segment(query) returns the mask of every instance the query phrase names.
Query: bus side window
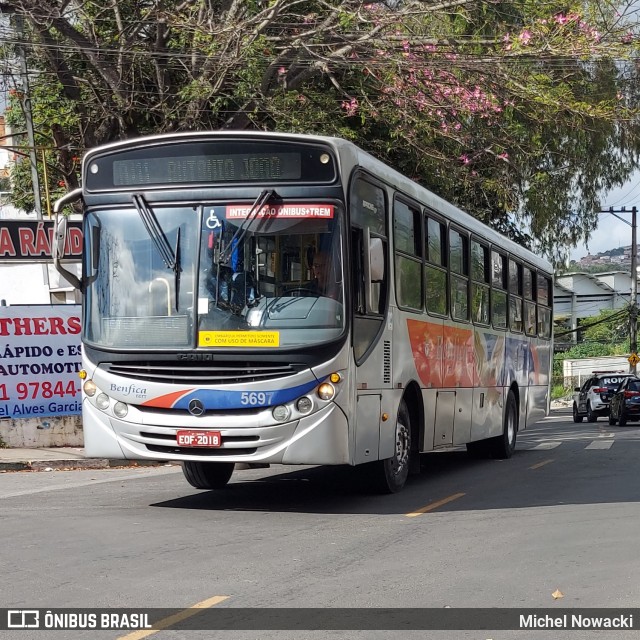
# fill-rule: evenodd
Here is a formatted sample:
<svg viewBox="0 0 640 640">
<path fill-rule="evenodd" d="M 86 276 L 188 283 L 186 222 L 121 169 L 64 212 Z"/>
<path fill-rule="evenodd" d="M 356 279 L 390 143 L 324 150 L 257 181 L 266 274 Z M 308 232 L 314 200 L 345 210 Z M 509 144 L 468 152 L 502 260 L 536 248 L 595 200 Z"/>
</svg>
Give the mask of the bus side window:
<svg viewBox="0 0 640 640">
<path fill-rule="evenodd" d="M 494 328 L 501 329 L 506 329 L 507 325 L 507 295 L 506 291 L 507 279 L 506 256 L 495 251 L 491 251 L 491 276 L 492 290 L 491 294 L 492 304 L 492 318 Z"/>
<path fill-rule="evenodd" d="M 422 274 L 422 250 L 421 213 L 419 209 L 396 199 L 394 203 L 393 217 L 396 300 L 399 306 L 421 311 L 423 307 Z"/>
<path fill-rule="evenodd" d="M 509 318 L 509 328 L 515 332 L 523 332 L 523 313 L 522 284 L 523 280 L 522 275 L 522 265 L 514 260 L 509 259 L 508 263 L 509 267 L 509 310 L 508 314 Z"/>
<path fill-rule="evenodd" d="M 450 266 L 450 295 L 451 317 L 456 320 L 467 321 L 469 316 L 469 306 L 468 297 L 469 283 L 468 276 L 469 272 L 468 263 L 468 238 L 462 233 L 454 229 L 449 229 L 449 236 Z"/>
<path fill-rule="evenodd" d="M 447 264 L 445 224 L 431 217 L 425 217 L 425 251 L 427 264 L 425 266 L 425 291 L 426 307 L 428 312 L 443 316 L 447 315 L 447 303 L 448 299 L 447 284 Z"/>
<path fill-rule="evenodd" d="M 472 293 L 471 297 L 472 303 L 472 319 L 476 324 L 489 325 L 490 321 L 490 308 L 489 303 L 490 297 L 489 290 L 490 275 L 489 262 L 489 248 L 472 239 L 471 246 L 471 261 Z"/>
</svg>

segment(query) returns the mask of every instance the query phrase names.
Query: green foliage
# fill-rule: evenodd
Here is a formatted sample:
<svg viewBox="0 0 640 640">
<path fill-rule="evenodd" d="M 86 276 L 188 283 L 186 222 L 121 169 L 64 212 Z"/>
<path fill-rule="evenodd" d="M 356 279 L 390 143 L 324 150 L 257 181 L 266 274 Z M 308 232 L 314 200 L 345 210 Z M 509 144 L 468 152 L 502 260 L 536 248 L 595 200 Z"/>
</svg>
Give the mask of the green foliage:
<svg viewBox="0 0 640 640">
<path fill-rule="evenodd" d="M 635 167 L 639 148 L 638 88 L 634 38 L 627 40 L 627 31 L 636 27 L 616 18 L 619 3 L 607 0 L 537 2 L 533 0 L 451 3 L 368 3 L 352 0 L 317 2 L 183 2 L 125 0 L 114 3 L 85 0 L 63 14 L 53 12 L 40 0 L 18 0 L 6 4 L 25 15 L 29 62 L 33 70 L 32 101 L 39 145 L 47 147 L 50 191 L 77 185 L 78 155 L 94 145 L 143 134 L 196 129 L 263 129 L 337 135 L 351 140 L 520 243 L 539 248 L 560 262 L 569 246 L 587 238 L 596 225 L 599 193 L 624 183 Z M 29 207 L 28 173 L 20 162 L 14 176 L 15 201 Z"/>
<path fill-rule="evenodd" d="M 628 313 L 621 315 L 619 310 L 603 310 L 599 315 L 580 320 L 579 325 L 589 325 L 580 332 L 583 338 L 587 342 L 597 342 L 606 343 L 606 342 L 618 344 L 628 340 L 629 334 L 629 317 Z"/>
<path fill-rule="evenodd" d="M 566 359 L 572 359 L 591 358 L 607 356 L 620 356 L 629 354 L 629 344 L 628 341 L 624 343 L 611 343 L 607 344 L 595 343 L 585 343 L 574 346 L 563 352 L 556 353 L 554 356 L 553 367 L 553 376 L 561 376 L 563 372 L 563 361 Z"/>
</svg>

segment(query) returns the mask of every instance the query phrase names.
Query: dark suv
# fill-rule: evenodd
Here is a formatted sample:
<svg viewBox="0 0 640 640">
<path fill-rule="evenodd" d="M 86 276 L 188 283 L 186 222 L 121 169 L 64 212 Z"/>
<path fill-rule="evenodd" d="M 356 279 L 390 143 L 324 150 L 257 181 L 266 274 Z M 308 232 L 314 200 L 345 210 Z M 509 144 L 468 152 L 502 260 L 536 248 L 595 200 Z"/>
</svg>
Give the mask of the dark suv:
<svg viewBox="0 0 640 640">
<path fill-rule="evenodd" d="M 624 379 L 631 377 L 636 377 L 632 374 L 619 371 L 594 371 L 592 376 L 580 387 L 575 388 L 573 407 L 573 421 L 580 424 L 585 416 L 589 422 L 596 422 L 599 416 L 607 416 L 609 411 L 609 400 Z"/>
</svg>

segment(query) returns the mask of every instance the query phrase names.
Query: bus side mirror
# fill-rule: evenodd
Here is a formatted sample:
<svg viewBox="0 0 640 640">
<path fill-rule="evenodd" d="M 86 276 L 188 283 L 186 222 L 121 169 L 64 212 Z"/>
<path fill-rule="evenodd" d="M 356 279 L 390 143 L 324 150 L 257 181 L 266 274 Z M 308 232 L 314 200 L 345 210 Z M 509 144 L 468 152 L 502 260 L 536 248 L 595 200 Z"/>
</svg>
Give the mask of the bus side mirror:
<svg viewBox="0 0 640 640">
<path fill-rule="evenodd" d="M 384 280 L 385 263 L 384 258 L 384 248 L 382 240 L 379 238 L 369 238 L 369 274 L 371 283 L 380 282 Z"/>
<path fill-rule="evenodd" d="M 56 220 L 54 233 L 53 256 L 54 262 L 57 263 L 64 257 L 66 240 L 67 237 L 68 221 L 65 216 L 58 216 Z"/>
<path fill-rule="evenodd" d="M 66 205 L 80 198 L 83 191 L 79 188 L 64 196 L 54 203 L 55 224 L 54 229 L 54 236 L 51 251 L 55 269 L 74 287 L 82 291 L 82 282 L 76 275 L 63 267 L 60 261 L 64 258 L 68 227 L 68 219 L 60 213 L 61 209 Z"/>
</svg>

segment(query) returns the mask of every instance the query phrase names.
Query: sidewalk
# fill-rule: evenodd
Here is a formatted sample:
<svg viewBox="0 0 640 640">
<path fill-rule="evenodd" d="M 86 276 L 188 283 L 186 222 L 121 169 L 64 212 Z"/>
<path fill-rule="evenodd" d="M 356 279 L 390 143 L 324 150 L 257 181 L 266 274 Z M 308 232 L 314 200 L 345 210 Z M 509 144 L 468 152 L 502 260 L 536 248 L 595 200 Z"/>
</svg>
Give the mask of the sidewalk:
<svg viewBox="0 0 640 640">
<path fill-rule="evenodd" d="M 168 462 L 162 462 L 142 460 L 120 460 L 101 458 L 90 458 L 85 455 L 83 449 L 78 447 L 60 447 L 58 448 L 0 448 L 0 472 L 7 471 L 49 471 L 65 469 L 101 469 L 115 467 L 133 467 L 166 465 Z"/>
</svg>

